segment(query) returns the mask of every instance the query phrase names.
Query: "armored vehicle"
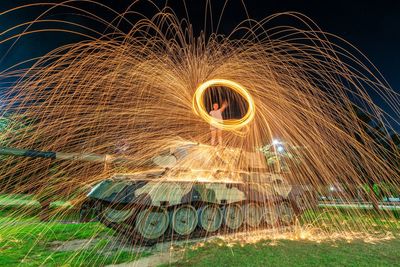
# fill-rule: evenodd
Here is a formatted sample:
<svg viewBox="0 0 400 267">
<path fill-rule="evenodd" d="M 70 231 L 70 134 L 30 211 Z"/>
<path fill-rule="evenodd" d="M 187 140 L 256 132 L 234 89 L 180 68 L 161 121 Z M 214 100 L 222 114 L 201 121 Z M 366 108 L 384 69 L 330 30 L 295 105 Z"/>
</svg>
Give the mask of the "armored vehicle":
<svg viewBox="0 0 400 267">
<path fill-rule="evenodd" d="M 214 147 L 197 144 L 185 144 L 172 147 L 165 152 L 151 158 L 146 165 L 130 173 L 117 174 L 94 185 L 87 196 L 87 200 L 82 207 L 82 213 L 93 211 L 101 222 L 119 233 L 144 243 L 152 243 L 162 240 L 207 236 L 218 233 L 290 225 L 306 208 L 312 208 L 315 204 L 314 192 L 308 186 L 299 186 L 288 184 L 285 174 L 268 171 L 265 158 L 261 153 L 240 151 L 239 149 Z M 0 154 L 19 156 L 40 157 L 74 160 L 115 162 L 128 160 L 114 157 L 88 154 L 84 155 L 25 150 L 2 147 Z"/>
</svg>

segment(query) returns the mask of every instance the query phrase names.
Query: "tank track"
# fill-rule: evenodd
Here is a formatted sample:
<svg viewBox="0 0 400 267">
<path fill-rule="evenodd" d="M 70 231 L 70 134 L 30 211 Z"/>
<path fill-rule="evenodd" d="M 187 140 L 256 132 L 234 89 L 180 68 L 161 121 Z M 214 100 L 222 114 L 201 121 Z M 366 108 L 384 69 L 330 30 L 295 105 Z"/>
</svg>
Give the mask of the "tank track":
<svg viewBox="0 0 400 267">
<path fill-rule="evenodd" d="M 246 233 L 247 231 L 279 228 L 285 228 L 291 225 L 302 212 L 298 208 L 293 206 L 293 203 L 284 200 L 274 204 L 285 202 L 290 204 L 294 212 L 293 217 L 290 224 L 283 223 L 279 217 L 277 221 L 274 225 L 270 225 L 263 219 L 259 226 L 255 228 L 247 225 L 243 222 L 239 228 L 235 230 L 229 229 L 223 222 L 219 229 L 213 232 L 208 232 L 197 225 L 194 231 L 188 235 L 180 235 L 174 232 L 170 224 L 168 224 L 168 228 L 161 237 L 154 239 L 144 239 L 135 229 L 135 215 L 129 218 L 121 224 L 108 221 L 102 214 L 102 212 L 108 205 L 100 202 L 101 208 L 97 208 L 97 217 L 100 222 L 106 226 L 114 230 L 119 238 L 132 245 L 149 246 L 153 246 L 159 243 L 173 242 L 186 240 L 189 241 L 201 238 L 207 238 L 220 235 L 226 235 L 235 233 L 240 234 Z M 168 210 L 168 215 L 170 215 L 171 210 Z"/>
</svg>

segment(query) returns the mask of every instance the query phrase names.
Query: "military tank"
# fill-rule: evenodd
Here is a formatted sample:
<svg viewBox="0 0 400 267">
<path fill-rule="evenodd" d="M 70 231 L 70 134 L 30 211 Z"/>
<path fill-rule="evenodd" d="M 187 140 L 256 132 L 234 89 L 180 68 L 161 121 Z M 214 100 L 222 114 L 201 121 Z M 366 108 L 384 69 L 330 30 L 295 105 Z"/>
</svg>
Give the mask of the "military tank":
<svg viewBox="0 0 400 267">
<path fill-rule="evenodd" d="M 186 144 L 173 147 L 162 153 L 151 158 L 145 165 L 131 173 L 117 174 L 94 185 L 87 195 L 87 199 L 82 206 L 81 214 L 92 212 L 105 225 L 134 240 L 139 240 L 143 245 L 171 239 L 190 238 L 267 227 L 287 226 L 293 223 L 296 217 L 302 214 L 306 209 L 315 207 L 314 191 L 309 187 L 289 184 L 283 173 L 271 172 L 267 167 L 265 157 L 260 153 L 242 151 L 238 149 L 213 147 L 199 144 Z M 110 162 L 114 163 L 130 161 L 128 158 L 103 155 L 47 152 L 1 147 L 0 154 L 4 155 L 98 162 Z"/>
</svg>

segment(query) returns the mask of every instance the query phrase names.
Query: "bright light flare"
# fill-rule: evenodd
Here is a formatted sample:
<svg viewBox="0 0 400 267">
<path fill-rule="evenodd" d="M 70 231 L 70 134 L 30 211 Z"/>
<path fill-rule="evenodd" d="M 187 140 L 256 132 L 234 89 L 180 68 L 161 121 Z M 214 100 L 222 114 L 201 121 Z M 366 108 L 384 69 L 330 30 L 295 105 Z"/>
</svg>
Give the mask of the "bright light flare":
<svg viewBox="0 0 400 267">
<path fill-rule="evenodd" d="M 273 145 L 278 145 L 282 143 L 278 140 L 276 139 L 275 138 L 272 142 Z"/>
</svg>

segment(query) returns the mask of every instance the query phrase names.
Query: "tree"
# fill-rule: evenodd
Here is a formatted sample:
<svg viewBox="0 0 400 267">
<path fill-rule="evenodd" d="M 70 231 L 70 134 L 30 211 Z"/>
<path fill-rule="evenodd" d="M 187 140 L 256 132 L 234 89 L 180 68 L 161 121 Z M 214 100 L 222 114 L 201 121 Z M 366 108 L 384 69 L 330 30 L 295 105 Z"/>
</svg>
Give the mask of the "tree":
<svg viewBox="0 0 400 267">
<path fill-rule="evenodd" d="M 376 154 L 377 153 L 396 170 L 399 171 L 400 167 L 399 163 L 400 159 L 400 139 L 398 134 L 393 132 L 389 134 L 382 121 L 378 120 L 366 111 L 354 105 L 353 106 L 353 110 L 361 127 L 361 132 L 356 134 L 356 140 L 365 146 L 365 138 L 361 137 L 363 135 L 367 136 L 369 140 L 373 141 L 377 148 Z M 378 196 L 375 184 L 378 183 L 372 177 L 368 177 L 368 175 L 361 163 L 361 172 L 364 173 L 364 180 L 368 187 L 368 195 L 375 211 L 379 210 Z M 382 190 L 378 190 L 383 194 L 386 194 Z"/>
</svg>

